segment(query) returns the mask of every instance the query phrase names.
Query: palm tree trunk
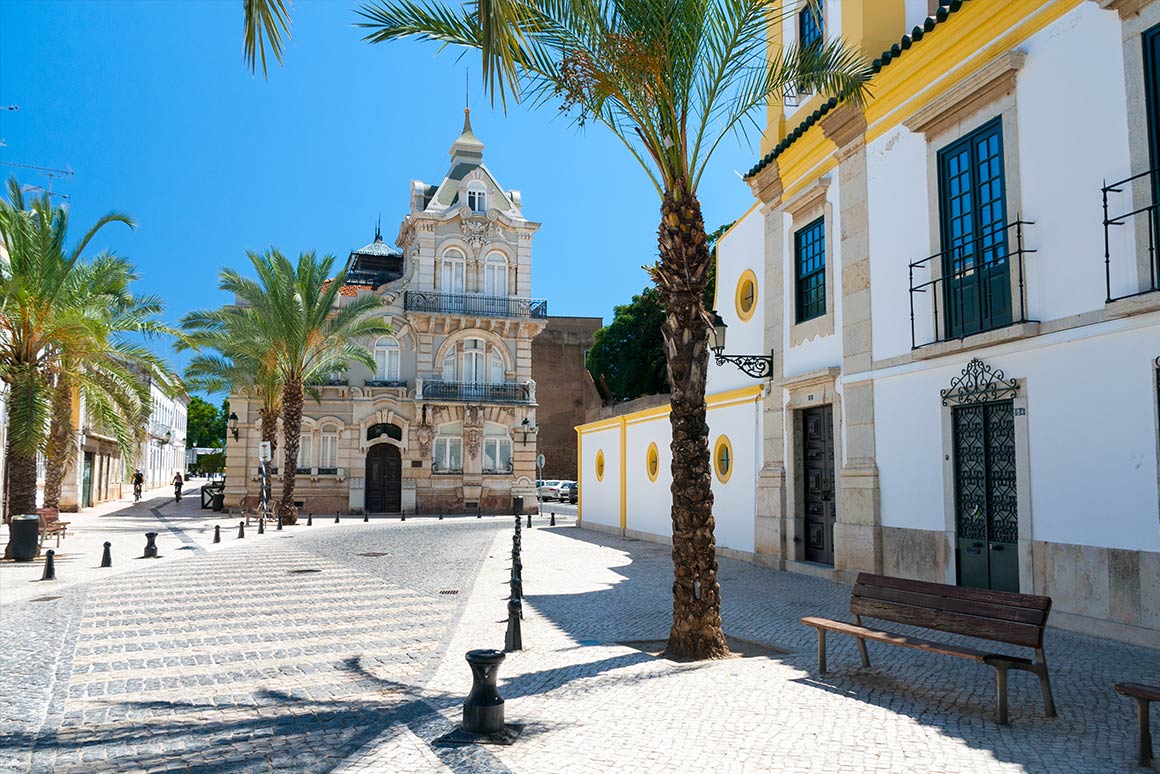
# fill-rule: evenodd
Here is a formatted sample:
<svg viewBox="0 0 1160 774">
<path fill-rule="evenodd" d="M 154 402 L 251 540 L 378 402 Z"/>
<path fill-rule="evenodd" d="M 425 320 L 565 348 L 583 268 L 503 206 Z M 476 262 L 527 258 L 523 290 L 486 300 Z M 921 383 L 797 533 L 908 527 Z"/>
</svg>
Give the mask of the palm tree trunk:
<svg viewBox="0 0 1160 774">
<path fill-rule="evenodd" d="M 294 505 L 294 494 L 299 447 L 304 395 L 302 382 L 298 379 L 287 379 L 283 387 L 282 418 L 284 436 L 283 483 L 282 492 L 277 512 L 281 514 L 284 524 L 295 524 L 297 517 L 297 511 Z"/>
<path fill-rule="evenodd" d="M 264 408 L 259 409 L 261 440 L 270 443 L 272 460 L 276 459 L 277 432 L 278 414 L 275 410 Z M 267 474 L 262 483 L 264 490 L 264 503 L 272 503 L 272 495 L 269 476 Z"/>
<path fill-rule="evenodd" d="M 710 480 L 711 471 L 705 397 L 708 357 L 708 326 L 702 299 L 711 260 L 699 201 L 691 193 L 678 197 L 666 190 L 658 236 L 660 265 L 653 273 L 667 310 L 663 330 L 671 395 L 672 504 L 674 581 L 673 618 L 665 656 L 686 661 L 726 657 L 729 653 L 722 628 Z"/>
<path fill-rule="evenodd" d="M 59 508 L 62 485 L 75 456 L 75 449 L 72 443 L 72 389 L 70 380 L 62 375 L 57 380 L 52 399 L 52 416 L 46 454 L 46 472 L 44 494 L 44 507 Z"/>
</svg>

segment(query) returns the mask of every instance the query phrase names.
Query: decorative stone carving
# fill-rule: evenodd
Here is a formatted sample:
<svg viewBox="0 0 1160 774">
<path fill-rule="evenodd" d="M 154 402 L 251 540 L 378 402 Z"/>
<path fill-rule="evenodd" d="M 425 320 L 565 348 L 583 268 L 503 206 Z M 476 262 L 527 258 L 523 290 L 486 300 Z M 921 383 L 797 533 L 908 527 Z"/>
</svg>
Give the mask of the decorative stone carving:
<svg viewBox="0 0 1160 774">
<path fill-rule="evenodd" d="M 428 456 L 432 438 L 432 430 L 428 427 L 422 427 L 417 431 L 417 436 L 420 452 L 423 457 Z"/>
<path fill-rule="evenodd" d="M 478 428 L 471 428 L 465 434 L 465 438 L 466 450 L 471 457 L 475 457 L 479 451 L 482 438 L 482 434 Z"/>
<path fill-rule="evenodd" d="M 496 225 L 484 218 L 472 217 L 464 217 L 460 224 L 465 241 L 477 252 L 481 249 L 484 244 L 497 233 Z"/>
</svg>

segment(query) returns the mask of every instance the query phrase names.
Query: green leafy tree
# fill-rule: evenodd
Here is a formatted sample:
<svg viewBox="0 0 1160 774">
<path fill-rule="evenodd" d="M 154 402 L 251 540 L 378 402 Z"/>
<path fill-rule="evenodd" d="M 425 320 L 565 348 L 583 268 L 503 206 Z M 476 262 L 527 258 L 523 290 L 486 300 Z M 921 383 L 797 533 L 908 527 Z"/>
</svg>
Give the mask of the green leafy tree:
<svg viewBox="0 0 1160 774">
<path fill-rule="evenodd" d="M 67 208 L 54 206 L 47 195 L 26 202 L 15 178 L 8 181 L 7 197 L 0 204 L 0 241 L 7 253 L 7 260 L 0 260 L 0 377 L 8 386 L 8 514 L 32 513 L 36 506 L 36 454 L 48 450 L 48 433 L 53 413 L 53 392 L 58 375 L 74 376 L 60 369 L 62 353 L 81 353 L 106 347 L 97 340 L 108 332 L 106 314 L 95 314 L 91 304 L 75 297 L 79 273 L 87 270 L 80 257 L 97 233 L 111 222 L 134 226 L 127 214 L 111 212 L 100 219 L 71 247 L 67 246 L 69 221 Z M 116 422 L 115 410 L 98 402 L 93 408 L 101 421 Z M 122 370 L 116 369 L 110 375 L 91 374 L 92 380 L 124 378 Z"/>
<path fill-rule="evenodd" d="M 303 252 L 295 265 L 274 248 L 261 254 L 247 253 L 258 278 L 252 280 L 229 268 L 221 271 L 219 289 L 233 294 L 239 303 L 214 311 L 190 313 L 182 320 L 192 342 L 217 349 L 221 374 L 237 374 L 239 367 L 251 368 L 271 381 L 261 387 L 273 394 L 275 383 L 280 390 L 283 441 L 282 490 L 277 507 L 285 523 L 296 523 L 294 495 L 304 397 L 309 386 L 355 362 L 374 368 L 373 356 L 362 341 L 391 331 L 382 314 L 383 298 L 371 293 L 339 301 L 339 291 L 345 281 L 345 268 L 331 279 L 335 257 L 328 255 L 319 259 L 314 252 Z"/>
<path fill-rule="evenodd" d="M 484 87 L 503 104 L 509 95 L 537 106 L 552 103 L 576 116 L 578 123 L 602 123 L 619 140 L 653 185 L 660 203 L 659 263 L 649 268 L 667 315 L 662 329 L 670 389 L 672 437 L 673 617 L 666 652 L 671 657 L 689 659 L 720 657 L 728 653 L 721 626 L 705 400 L 710 319 L 703 304 L 710 268 L 708 240 L 696 191 L 719 142 L 749 122 L 756 125 L 767 103 L 792 85 L 861 102 L 870 72 L 858 53 L 837 40 L 803 48 L 790 47 L 767 60 L 766 24 L 778 24 L 800 6 L 775 0 L 483 0 L 465 5 L 407 0 L 376 0 L 361 7 L 367 41 L 375 43 L 413 37 L 481 52 Z"/>
<path fill-rule="evenodd" d="M 220 410 L 212 404 L 200 397 L 194 396 L 190 401 L 187 412 L 187 447 L 192 448 L 196 447 L 207 448 L 218 448 L 224 446 L 225 440 L 225 429 L 223 424 L 219 429 Z"/>
</svg>

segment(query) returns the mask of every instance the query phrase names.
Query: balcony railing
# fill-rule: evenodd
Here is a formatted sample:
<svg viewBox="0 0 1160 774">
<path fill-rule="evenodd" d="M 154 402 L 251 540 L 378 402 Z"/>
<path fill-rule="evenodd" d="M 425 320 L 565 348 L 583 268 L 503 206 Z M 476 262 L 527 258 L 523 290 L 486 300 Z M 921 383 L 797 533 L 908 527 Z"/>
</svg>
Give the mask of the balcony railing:
<svg viewBox="0 0 1160 774">
<path fill-rule="evenodd" d="M 506 465 L 495 467 L 483 467 L 482 472 L 483 475 L 511 475 L 514 471 L 514 464 L 509 461 Z"/>
<path fill-rule="evenodd" d="M 368 271 L 352 270 L 347 272 L 345 279 L 346 284 L 351 285 L 360 285 L 371 286 L 376 288 L 393 280 L 399 278 L 400 274 L 383 271 Z"/>
<path fill-rule="evenodd" d="M 501 296 L 495 296 L 414 291 L 406 291 L 405 296 L 405 310 L 414 312 L 448 314 L 458 314 L 481 317 L 524 318 L 544 318 L 548 317 L 546 300 Z"/>
<path fill-rule="evenodd" d="M 417 399 L 459 401 L 520 403 L 533 401 L 534 397 L 531 383 L 481 383 L 435 380 L 424 380 L 418 392 Z"/>
<path fill-rule="evenodd" d="M 1160 290 L 1160 265 L 1157 252 L 1157 234 L 1160 218 L 1155 196 L 1160 186 L 1160 166 L 1102 187 L 1105 255 L 1106 303 Z M 1141 218 L 1144 223 L 1138 227 L 1146 232 L 1146 256 L 1140 256 L 1138 247 L 1134 257 L 1137 264 L 1142 258 L 1147 260 L 1147 282 L 1144 281 L 1144 273 L 1138 264 L 1136 274 L 1140 278 L 1129 286 L 1140 289 L 1120 295 L 1113 296 L 1113 286 L 1111 252 L 1111 228 L 1142 222 L 1136 218 Z M 1120 204 L 1121 198 L 1110 198 L 1109 194 L 1115 195 L 1146 187 L 1150 190 L 1148 198 L 1151 204 L 1115 215 L 1110 215 L 1111 208 Z"/>
<path fill-rule="evenodd" d="M 406 388 L 409 383 L 405 380 L 391 380 L 369 379 L 364 381 L 364 386 L 369 387 L 392 388 Z"/>
<path fill-rule="evenodd" d="M 944 341 L 967 338 L 972 335 L 1032 321 L 1027 318 L 1026 305 L 1024 255 L 1038 251 L 1024 247 L 1023 229 L 1034 222 L 1018 220 L 993 228 L 980 236 L 909 264 L 912 350 Z M 916 295 L 929 292 L 933 324 L 933 339 L 919 343 L 916 322 Z M 932 267 L 941 271 L 941 276 L 922 281 Z M 1015 269 L 1015 284 L 1013 289 L 1011 273 Z M 1013 236 L 1015 250 L 1009 248 Z M 1016 297 L 1017 305 L 1012 303 L 1012 295 Z M 916 283 L 916 270 L 920 274 Z"/>
<path fill-rule="evenodd" d="M 431 467 L 432 473 L 435 475 L 462 475 L 463 471 L 462 467 L 442 467 L 438 461 L 433 461 Z"/>
</svg>

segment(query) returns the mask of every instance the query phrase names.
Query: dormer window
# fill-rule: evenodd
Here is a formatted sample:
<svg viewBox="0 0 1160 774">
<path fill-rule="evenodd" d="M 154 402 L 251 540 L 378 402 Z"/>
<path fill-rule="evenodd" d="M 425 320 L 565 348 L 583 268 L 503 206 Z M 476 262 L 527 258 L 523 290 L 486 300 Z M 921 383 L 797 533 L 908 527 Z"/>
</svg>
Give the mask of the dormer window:
<svg viewBox="0 0 1160 774">
<path fill-rule="evenodd" d="M 820 46 L 824 35 L 823 6 L 823 0 L 807 0 L 805 6 L 799 15 L 799 47 L 803 50 L 816 46 Z"/>
<path fill-rule="evenodd" d="M 467 190 L 467 203 L 470 210 L 474 213 L 482 214 L 487 212 L 486 194 L 481 184 L 475 183 Z"/>
</svg>

